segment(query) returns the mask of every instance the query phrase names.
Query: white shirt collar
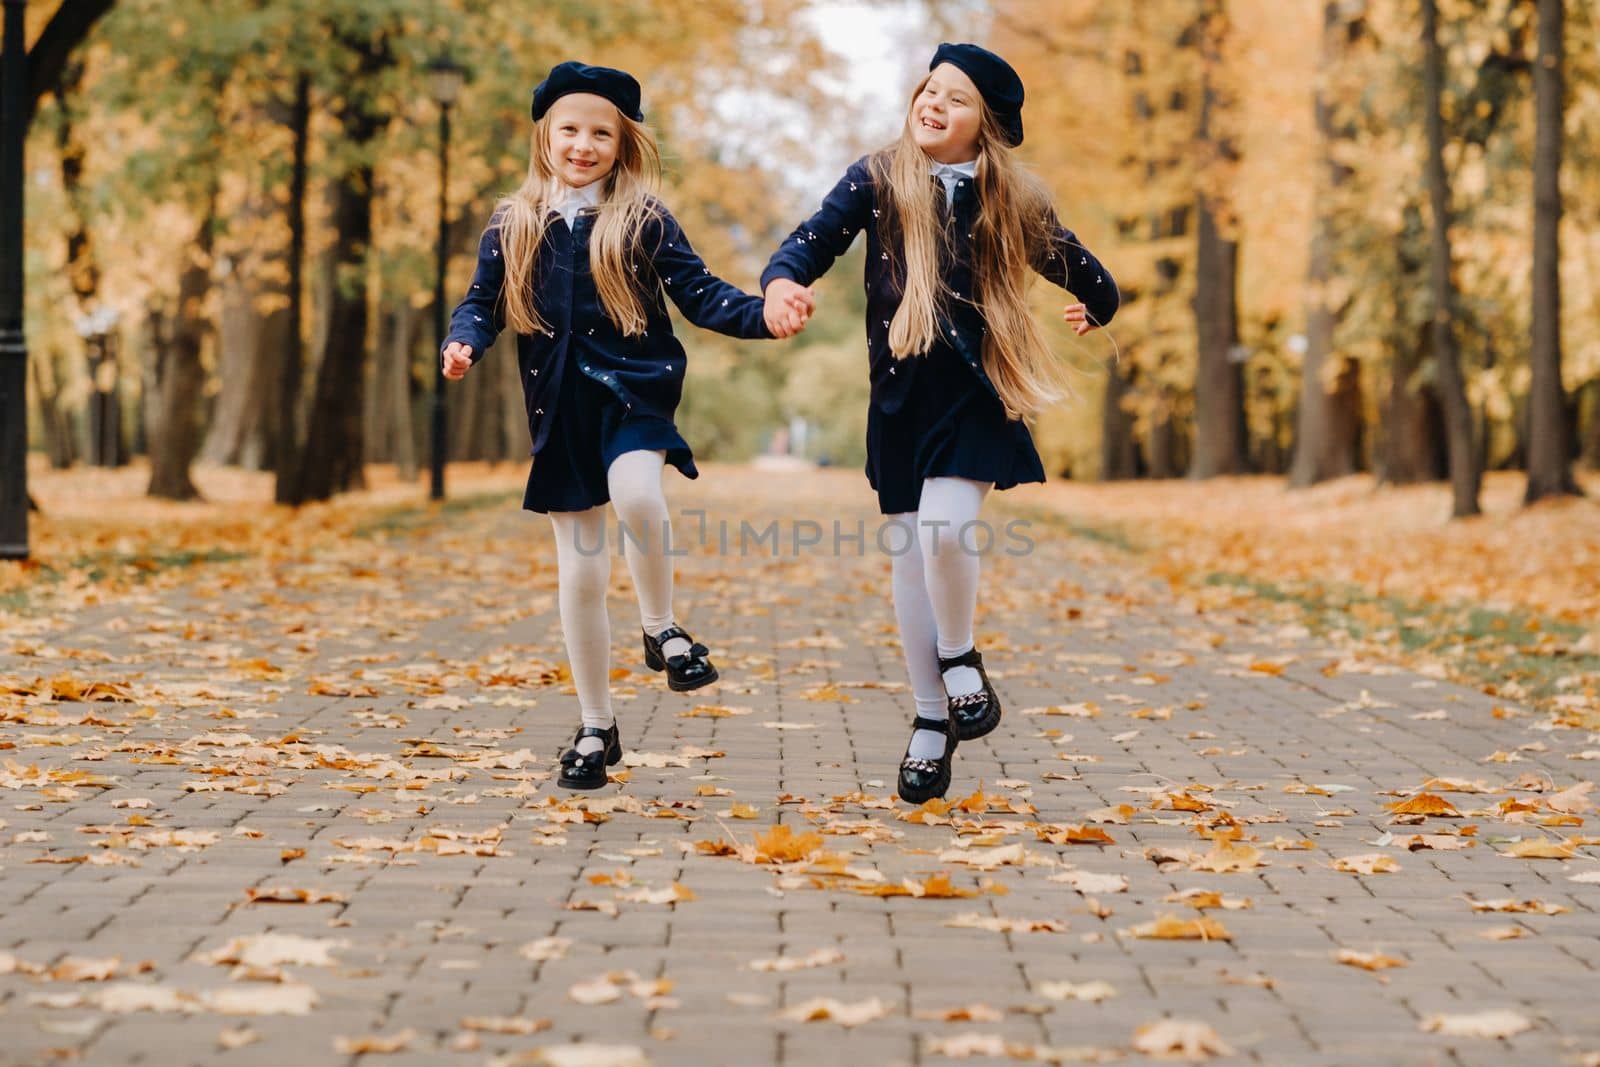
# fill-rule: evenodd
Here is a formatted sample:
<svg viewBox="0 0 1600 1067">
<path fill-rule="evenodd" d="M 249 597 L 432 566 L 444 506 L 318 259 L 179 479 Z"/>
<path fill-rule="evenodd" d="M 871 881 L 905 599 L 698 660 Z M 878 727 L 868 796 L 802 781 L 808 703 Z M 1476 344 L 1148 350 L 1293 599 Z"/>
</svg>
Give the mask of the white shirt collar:
<svg viewBox="0 0 1600 1067">
<path fill-rule="evenodd" d="M 573 226 L 576 216 L 582 209 L 597 206 L 602 197 L 602 189 L 603 181 L 595 181 L 580 187 L 573 187 L 558 181 L 554 183 L 550 207 L 561 215 L 570 230 Z"/>
<path fill-rule="evenodd" d="M 945 188 L 947 207 L 953 202 L 954 193 L 959 181 L 975 178 L 977 159 L 952 165 L 931 160 L 931 173 L 940 179 Z"/>
</svg>

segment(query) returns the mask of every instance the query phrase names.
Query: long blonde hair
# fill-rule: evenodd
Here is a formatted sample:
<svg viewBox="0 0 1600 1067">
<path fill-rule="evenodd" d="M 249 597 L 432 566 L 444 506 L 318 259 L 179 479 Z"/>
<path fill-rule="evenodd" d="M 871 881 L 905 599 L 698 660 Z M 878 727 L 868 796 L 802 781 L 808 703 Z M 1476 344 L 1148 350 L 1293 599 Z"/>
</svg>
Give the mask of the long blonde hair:
<svg viewBox="0 0 1600 1067">
<path fill-rule="evenodd" d="M 1032 415 L 1069 395 L 1064 377 L 1027 305 L 1026 295 L 1033 265 L 1044 261 L 1054 236 L 1050 191 L 1016 160 L 993 114 L 979 96 L 980 128 L 976 174 L 978 209 L 973 230 L 974 299 L 987 326 L 982 345 L 983 366 L 1011 419 Z M 939 335 L 939 320 L 950 296 L 939 271 L 940 254 L 948 240 L 930 184 L 929 158 L 914 140 L 914 108 L 930 74 L 916 84 L 900 139 L 871 157 L 874 183 L 888 191 L 890 208 L 879 220 L 883 247 L 899 258 L 904 277 L 902 299 L 890 325 L 889 342 L 894 357 L 902 359 L 927 353 Z"/>
<path fill-rule="evenodd" d="M 656 196 L 662 176 L 659 148 L 650 129 L 618 111 L 618 153 L 614 167 L 606 178 L 590 243 L 590 267 L 600 301 L 608 317 L 625 337 L 642 335 L 647 323 L 643 286 L 635 273 L 633 256 L 640 242 L 644 225 L 656 214 Z M 549 151 L 549 113 L 533 123 L 528 177 L 514 193 L 500 199 L 495 208 L 505 266 L 503 293 L 507 323 L 520 335 L 549 330 L 536 310 L 534 292 L 537 251 L 552 218 L 551 210 L 559 182 Z"/>
</svg>

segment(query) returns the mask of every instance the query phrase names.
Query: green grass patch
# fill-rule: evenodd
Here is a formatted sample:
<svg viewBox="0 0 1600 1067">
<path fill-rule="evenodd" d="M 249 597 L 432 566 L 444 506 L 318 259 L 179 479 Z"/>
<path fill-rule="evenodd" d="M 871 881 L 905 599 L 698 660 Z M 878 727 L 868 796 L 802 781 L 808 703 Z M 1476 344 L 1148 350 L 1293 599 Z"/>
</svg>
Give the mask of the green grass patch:
<svg viewBox="0 0 1600 1067">
<path fill-rule="evenodd" d="M 407 504 L 387 509 L 355 527 L 354 536 L 365 538 L 399 535 L 416 532 L 452 518 L 493 507 L 499 507 L 518 499 L 521 494 L 511 491 L 494 491 L 451 497 L 439 503 Z"/>
<path fill-rule="evenodd" d="M 246 553 L 220 549 L 202 551 L 179 550 L 138 553 L 98 553 L 77 557 L 61 565 L 41 563 L 32 565 L 29 586 L 0 593 L 0 613 L 29 615 L 45 608 L 33 600 L 32 593 L 45 591 L 59 584 L 68 574 L 80 575 L 89 582 L 99 583 L 112 579 L 139 583 L 163 572 L 190 568 L 207 564 L 233 562 L 247 558 Z"/>
<path fill-rule="evenodd" d="M 1487 684 L 1518 683 L 1534 700 L 1547 699 L 1559 693 L 1558 681 L 1576 674 L 1600 674 L 1600 656 L 1566 652 L 1587 632 L 1581 627 L 1527 612 L 1496 610 L 1473 604 L 1420 602 L 1392 596 L 1379 596 L 1350 585 L 1326 586 L 1316 582 L 1280 583 L 1240 574 L 1214 573 L 1205 576 L 1198 584 L 1241 589 L 1266 602 L 1289 604 L 1300 610 L 1308 626 L 1318 632 L 1347 634 L 1356 639 L 1438 659 L 1468 679 Z"/>
<path fill-rule="evenodd" d="M 1040 506 L 1018 505 L 1002 502 L 999 508 L 1009 517 L 1019 519 L 1031 525 L 1131 554 L 1147 551 L 1148 545 L 1121 524 L 1085 522 L 1071 515 Z"/>
<path fill-rule="evenodd" d="M 76 559 L 69 565 L 72 570 L 83 570 L 91 581 L 98 581 L 115 574 L 121 576 L 131 576 L 136 580 L 142 580 L 163 571 L 188 568 L 204 564 L 234 562 L 247 558 L 245 553 L 220 549 L 202 551 L 186 550 L 150 553 L 102 553 Z"/>
</svg>

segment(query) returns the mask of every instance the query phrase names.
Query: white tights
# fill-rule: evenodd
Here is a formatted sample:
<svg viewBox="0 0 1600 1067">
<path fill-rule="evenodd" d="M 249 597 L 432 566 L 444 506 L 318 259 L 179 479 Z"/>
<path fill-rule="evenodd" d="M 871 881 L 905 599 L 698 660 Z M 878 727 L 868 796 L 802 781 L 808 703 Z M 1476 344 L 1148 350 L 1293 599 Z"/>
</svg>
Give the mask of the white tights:
<svg viewBox="0 0 1600 1067">
<path fill-rule="evenodd" d="M 938 659 L 957 656 L 974 647 L 973 628 L 980 572 L 980 558 L 975 549 L 988 540 L 966 526 L 976 520 L 991 484 L 957 478 L 932 478 L 924 481 L 918 511 L 889 516 L 906 530 L 887 539 L 893 548 L 908 544 L 908 550 L 892 556 L 893 597 L 906 663 L 919 716 L 940 721 L 948 717 L 948 684 L 960 692 L 976 691 L 976 672 L 969 668 L 955 668 L 946 676 L 939 671 Z M 915 731 L 910 755 L 936 759 L 943 751 L 944 737 L 927 731 Z M 909 548 L 910 531 L 916 530 L 916 545 Z"/>
<path fill-rule="evenodd" d="M 610 631 L 606 602 L 612 554 L 617 548 L 606 531 L 606 508 L 602 506 L 579 512 L 550 513 L 557 547 L 560 616 L 583 725 L 604 728 L 615 722 L 609 689 Z M 617 531 L 637 593 L 642 628 L 653 636 L 673 625 L 673 566 L 667 551 L 670 535 L 668 512 L 661 485 L 665 456 L 661 451 L 631 451 L 614 460 L 607 472 L 609 494 L 621 529 Z M 687 644 L 680 639 L 663 647 L 666 656 L 687 651 Z M 601 749 L 599 740 L 586 738 L 579 748 Z"/>
</svg>

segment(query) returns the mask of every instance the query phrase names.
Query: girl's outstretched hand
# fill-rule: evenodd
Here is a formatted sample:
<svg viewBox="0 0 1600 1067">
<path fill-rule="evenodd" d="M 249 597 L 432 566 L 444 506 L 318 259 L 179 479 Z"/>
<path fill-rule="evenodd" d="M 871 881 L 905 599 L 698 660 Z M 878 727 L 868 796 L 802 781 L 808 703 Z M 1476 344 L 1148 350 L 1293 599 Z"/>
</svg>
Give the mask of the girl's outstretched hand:
<svg viewBox="0 0 1600 1067">
<path fill-rule="evenodd" d="M 470 346 L 460 342 L 452 342 L 443 349 L 442 356 L 442 372 L 445 378 L 451 380 L 461 380 L 472 367 Z"/>
<path fill-rule="evenodd" d="M 1078 336 L 1082 336 L 1095 329 L 1099 328 L 1098 324 L 1092 322 L 1089 318 L 1086 306 L 1083 302 L 1066 306 L 1063 316 L 1064 320 L 1074 331 Z"/>
<path fill-rule="evenodd" d="M 815 299 L 811 289 L 786 278 L 775 278 L 765 289 L 764 319 L 769 330 L 776 338 L 787 338 L 798 334 L 804 327 L 815 307 Z"/>
</svg>

